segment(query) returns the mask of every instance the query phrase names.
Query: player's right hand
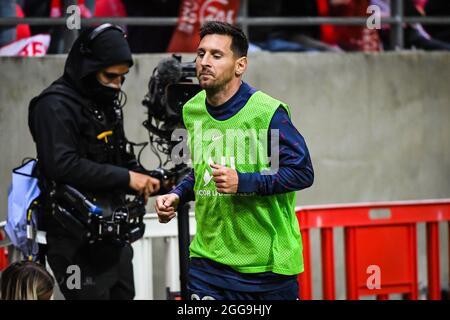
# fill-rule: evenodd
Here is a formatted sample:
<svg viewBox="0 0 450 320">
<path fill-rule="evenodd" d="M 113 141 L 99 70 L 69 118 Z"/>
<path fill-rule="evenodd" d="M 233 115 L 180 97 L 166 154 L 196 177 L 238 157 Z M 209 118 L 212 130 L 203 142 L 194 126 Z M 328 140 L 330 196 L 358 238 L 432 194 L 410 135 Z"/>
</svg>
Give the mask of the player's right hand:
<svg viewBox="0 0 450 320">
<path fill-rule="evenodd" d="M 176 216 L 175 209 L 176 211 L 179 201 L 179 195 L 172 193 L 156 197 L 155 205 L 155 209 L 158 215 L 159 223 L 167 223 L 171 220 Z"/>
</svg>

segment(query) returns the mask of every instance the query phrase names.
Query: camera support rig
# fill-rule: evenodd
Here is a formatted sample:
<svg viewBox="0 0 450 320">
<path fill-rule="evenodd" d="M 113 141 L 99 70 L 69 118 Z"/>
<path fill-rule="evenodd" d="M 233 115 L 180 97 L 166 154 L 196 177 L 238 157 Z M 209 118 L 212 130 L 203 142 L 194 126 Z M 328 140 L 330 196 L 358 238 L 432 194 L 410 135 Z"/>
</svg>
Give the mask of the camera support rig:
<svg viewBox="0 0 450 320">
<path fill-rule="evenodd" d="M 181 181 L 191 170 L 184 161 L 170 169 L 163 168 L 172 160 L 171 155 L 173 148 L 182 141 L 172 139 L 173 130 L 183 127 L 182 114 L 182 107 L 186 102 L 201 90 L 200 86 L 193 81 L 196 77 L 195 63 L 181 63 L 181 56 L 175 54 L 168 58 L 161 60 L 153 72 L 148 85 L 148 91 L 142 103 L 147 109 L 148 117 L 143 123 L 149 134 L 150 148 L 159 159 L 160 165 L 158 169 L 150 171 L 151 175 L 159 179 L 161 185 L 160 194 L 168 193 L 172 187 Z M 189 230 L 189 213 L 190 207 L 188 203 L 180 203 L 177 212 L 180 264 L 180 291 L 182 299 L 187 300 L 187 273 L 188 269 L 190 237 Z M 166 159 L 163 163 L 159 153 L 166 155 Z M 169 288 L 168 297 L 173 297 L 174 293 Z M 140 164 L 140 152 L 138 158 Z"/>
</svg>

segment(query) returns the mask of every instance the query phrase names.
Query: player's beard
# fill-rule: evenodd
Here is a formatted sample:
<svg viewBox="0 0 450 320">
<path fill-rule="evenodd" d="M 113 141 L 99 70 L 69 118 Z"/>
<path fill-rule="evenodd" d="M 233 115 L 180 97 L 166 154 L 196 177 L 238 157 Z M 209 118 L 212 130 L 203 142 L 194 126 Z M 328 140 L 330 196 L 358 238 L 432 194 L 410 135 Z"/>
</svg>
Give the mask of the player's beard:
<svg viewBox="0 0 450 320">
<path fill-rule="evenodd" d="M 228 84 L 229 83 L 230 83 L 233 78 L 233 74 L 227 75 L 229 74 L 225 75 L 224 76 L 224 77 L 217 79 L 219 78 L 213 77 L 210 81 L 204 82 L 199 82 L 201 87 L 206 91 L 209 93 L 216 93 L 221 91 L 225 89 Z"/>
</svg>

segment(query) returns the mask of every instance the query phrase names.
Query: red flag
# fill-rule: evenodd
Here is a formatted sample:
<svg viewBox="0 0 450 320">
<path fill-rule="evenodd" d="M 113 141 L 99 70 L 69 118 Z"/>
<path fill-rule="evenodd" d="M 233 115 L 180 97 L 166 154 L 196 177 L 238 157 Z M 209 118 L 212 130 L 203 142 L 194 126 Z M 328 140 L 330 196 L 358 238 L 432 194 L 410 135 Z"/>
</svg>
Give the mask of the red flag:
<svg viewBox="0 0 450 320">
<path fill-rule="evenodd" d="M 183 0 L 180 6 L 180 8 L 177 26 L 173 34 L 167 52 L 195 52 L 197 48 L 200 38 L 199 33 L 200 27 L 204 22 L 213 20 L 227 22 L 233 24 L 235 23 L 239 8 L 240 0 Z"/>
<path fill-rule="evenodd" d="M 95 7 L 94 16 L 99 17 L 125 17 L 127 16 L 126 12 L 125 7 L 121 0 L 97 0 L 95 4 Z"/>
<path fill-rule="evenodd" d="M 61 1 L 59 0 L 53 0 L 51 1 L 50 10 L 50 17 L 54 18 L 58 18 L 62 16 L 61 5 Z"/>
<path fill-rule="evenodd" d="M 323 24 L 320 26 L 321 34 L 321 40 L 329 44 L 331 44 L 335 45 L 337 41 L 336 40 L 335 32 L 334 27 L 333 25 L 329 25 Z M 327 0 L 317 0 L 317 2 L 318 12 L 319 16 L 325 17 L 329 16 L 329 5 Z"/>
<path fill-rule="evenodd" d="M 50 9 L 50 17 L 54 18 L 58 18 L 62 17 L 63 13 L 63 7 L 61 3 L 61 0 L 51 0 Z M 91 18 L 92 14 L 90 10 L 86 7 L 85 2 L 84 0 L 78 0 L 78 5 L 80 12 L 82 18 Z"/>
<path fill-rule="evenodd" d="M 31 33 L 30 28 L 28 24 L 18 24 L 16 28 L 16 40 L 18 40 L 26 38 L 31 36 Z M 16 16 L 22 18 L 24 18 L 24 14 L 22 9 L 17 3 L 16 6 Z"/>
<path fill-rule="evenodd" d="M 85 2 L 84 0 L 78 0 L 78 5 L 80 9 L 81 17 L 84 18 L 92 18 L 92 14 L 88 7 L 86 7 Z"/>
<path fill-rule="evenodd" d="M 33 36 L 12 42 L 0 48 L 0 56 L 41 56 L 45 55 L 48 49 L 50 42 L 50 35 L 46 34 L 38 34 Z"/>
</svg>

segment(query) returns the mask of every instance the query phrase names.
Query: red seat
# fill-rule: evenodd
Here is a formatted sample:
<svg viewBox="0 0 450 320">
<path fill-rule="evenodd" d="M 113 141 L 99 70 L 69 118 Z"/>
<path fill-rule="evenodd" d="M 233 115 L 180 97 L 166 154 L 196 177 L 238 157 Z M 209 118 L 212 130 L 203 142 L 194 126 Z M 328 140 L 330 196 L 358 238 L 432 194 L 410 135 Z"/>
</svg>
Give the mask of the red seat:
<svg viewBox="0 0 450 320">
<path fill-rule="evenodd" d="M 363 227 L 354 227 L 346 228 L 345 235 L 347 299 L 358 299 L 362 296 L 377 295 L 379 299 L 386 299 L 388 294 L 406 294 L 407 299 L 418 299 L 417 253 L 416 242 L 416 228 L 415 224 L 402 225 Z"/>
</svg>

